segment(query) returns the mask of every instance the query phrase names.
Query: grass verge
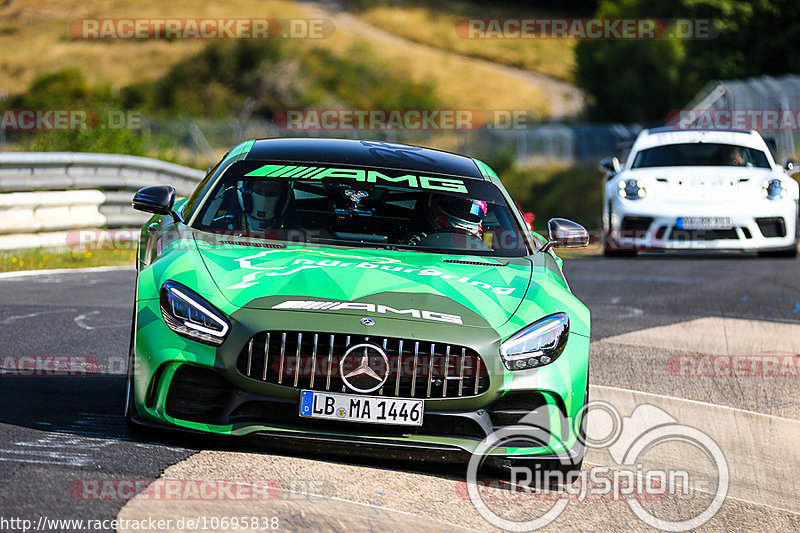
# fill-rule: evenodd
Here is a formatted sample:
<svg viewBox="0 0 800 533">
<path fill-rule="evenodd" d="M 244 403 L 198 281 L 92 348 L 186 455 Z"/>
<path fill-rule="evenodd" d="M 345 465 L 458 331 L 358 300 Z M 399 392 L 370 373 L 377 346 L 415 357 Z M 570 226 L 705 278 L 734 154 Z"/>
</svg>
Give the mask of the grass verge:
<svg viewBox="0 0 800 533">
<path fill-rule="evenodd" d="M 175 65 L 197 56 L 210 42 L 202 40 L 76 40 L 70 34 L 70 23 L 84 19 L 130 18 L 132 14 L 130 0 L 100 0 L 90 3 L 73 0 L 16 0 L 7 7 L 0 8 L 0 91 L 7 90 L 10 97 L 22 93 L 37 76 L 73 67 L 87 69 L 87 81 L 90 86 L 109 86 L 115 91 L 136 83 L 155 82 L 168 74 Z M 377 60 L 386 63 L 396 77 L 432 85 L 442 101 L 455 109 L 530 109 L 534 116 L 548 117 L 549 101 L 541 86 L 496 71 L 444 48 L 421 47 L 413 42 L 385 39 L 386 35 L 363 25 L 348 23 L 348 12 L 330 16 L 336 27 L 334 34 L 326 39 L 288 39 L 288 45 L 299 52 L 312 48 L 321 48 L 343 59 L 358 43 L 365 43 Z M 261 18 L 301 18 L 328 17 L 327 13 L 296 2 L 277 0 L 265 3 L 258 0 L 231 0 L 227 2 L 205 4 L 200 12 L 197 4 L 188 0 L 177 0 L 167 3 L 156 0 L 139 0 L 135 6 L 135 17 L 161 19 L 242 17 L 245 12 Z M 563 61 L 572 64 L 567 57 L 553 61 L 553 66 Z M 519 41 L 516 46 L 527 48 L 531 43 Z M 281 76 L 272 76 L 274 84 L 281 80 Z M 203 90 L 215 91 L 211 85 Z"/>
<path fill-rule="evenodd" d="M 117 249 L 111 250 L 73 251 L 66 249 L 41 249 L 12 250 L 0 252 L 0 272 L 7 272 L 46 269 L 78 268 L 104 266 L 134 266 L 135 252 L 130 250 L 123 250 Z"/>
<path fill-rule="evenodd" d="M 468 39 L 456 33 L 456 25 L 464 18 L 509 17 L 508 13 L 502 14 L 487 14 L 483 6 L 477 8 L 469 4 L 443 3 L 435 7 L 419 6 L 386 6 L 374 7 L 361 12 L 359 16 L 365 21 L 384 30 L 413 41 L 466 56 L 482 59 L 521 69 L 566 81 L 572 81 L 575 64 L 575 40 L 563 39 Z M 528 16 L 545 16 L 540 12 Z"/>
</svg>

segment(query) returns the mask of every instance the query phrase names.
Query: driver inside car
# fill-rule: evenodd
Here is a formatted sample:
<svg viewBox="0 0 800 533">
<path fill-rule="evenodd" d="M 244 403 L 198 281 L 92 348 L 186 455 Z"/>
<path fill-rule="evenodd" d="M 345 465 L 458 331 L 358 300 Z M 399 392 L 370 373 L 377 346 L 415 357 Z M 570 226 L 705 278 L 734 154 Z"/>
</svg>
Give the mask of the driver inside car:
<svg viewBox="0 0 800 533">
<path fill-rule="evenodd" d="M 287 227 L 290 204 L 293 204 L 293 193 L 291 181 L 259 179 L 239 183 L 237 190 L 237 200 L 242 212 L 242 228 L 252 232 L 259 231 L 281 229 Z"/>
<path fill-rule="evenodd" d="M 438 194 L 430 194 L 425 211 L 428 229 L 413 236 L 410 245 L 418 245 L 422 239 L 438 232 L 466 233 L 482 240 L 483 236 L 483 222 L 488 210 L 487 202 L 478 200 Z"/>
</svg>

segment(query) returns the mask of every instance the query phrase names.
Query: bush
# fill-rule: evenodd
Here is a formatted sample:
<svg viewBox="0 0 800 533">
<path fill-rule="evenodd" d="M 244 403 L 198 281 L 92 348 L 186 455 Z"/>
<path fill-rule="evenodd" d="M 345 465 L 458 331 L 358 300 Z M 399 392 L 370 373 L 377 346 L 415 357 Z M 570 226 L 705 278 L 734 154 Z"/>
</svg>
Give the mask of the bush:
<svg viewBox="0 0 800 533">
<path fill-rule="evenodd" d="M 417 83 L 394 75 L 388 67 L 377 60 L 366 44 L 356 44 L 341 57 L 323 48 L 306 48 L 280 41 L 242 41 L 215 41 L 196 56 L 177 65 L 155 84 L 135 85 L 124 90 L 125 106 L 138 107 L 179 116 L 213 118 L 252 115 L 270 119 L 280 109 L 301 109 L 315 106 L 366 109 L 431 108 L 438 104 L 432 84 Z"/>
<path fill-rule="evenodd" d="M 19 137 L 24 149 L 30 151 L 66 151 L 112 153 L 121 153 L 135 155 L 146 155 L 149 144 L 149 135 L 142 131 L 114 125 L 106 130 L 109 113 L 115 111 L 122 111 L 121 101 L 118 94 L 109 87 L 89 87 L 82 70 L 75 68 L 69 68 L 37 77 L 26 92 L 12 99 L 11 106 L 18 109 L 59 110 L 86 110 L 100 120 L 100 125 L 90 118 L 86 122 L 90 129 L 82 130 L 63 130 L 14 133 Z"/>
<path fill-rule="evenodd" d="M 24 138 L 22 145 L 25 150 L 34 152 L 59 151 L 101 153 L 111 153 L 146 156 L 150 145 L 150 136 L 146 132 L 128 129 L 99 129 L 97 130 L 58 131 L 49 131 L 39 132 L 32 136 Z"/>
<path fill-rule="evenodd" d="M 602 208 L 602 190 L 603 182 L 601 174 L 594 167 L 572 166 L 560 163 L 534 165 L 516 166 L 499 175 L 514 200 L 518 202 L 525 211 L 533 212 L 536 216 L 534 227 L 538 230 L 545 228 L 547 220 L 554 217 L 568 218 L 583 225 L 589 230 L 599 227 Z"/>
</svg>

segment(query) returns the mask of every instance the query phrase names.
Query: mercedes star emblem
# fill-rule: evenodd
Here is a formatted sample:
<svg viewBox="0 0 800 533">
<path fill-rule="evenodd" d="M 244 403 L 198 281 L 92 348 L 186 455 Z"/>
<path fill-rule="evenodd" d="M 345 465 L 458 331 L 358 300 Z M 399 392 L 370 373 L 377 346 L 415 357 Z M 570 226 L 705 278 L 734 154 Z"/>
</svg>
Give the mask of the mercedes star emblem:
<svg viewBox="0 0 800 533">
<path fill-rule="evenodd" d="M 368 393 L 376 390 L 382 386 L 388 378 L 389 372 L 389 360 L 384 350 L 378 346 L 366 342 L 349 347 L 340 360 L 339 365 L 340 374 L 346 386 L 354 391 L 362 393 Z M 355 365 L 356 369 L 350 370 Z"/>
</svg>

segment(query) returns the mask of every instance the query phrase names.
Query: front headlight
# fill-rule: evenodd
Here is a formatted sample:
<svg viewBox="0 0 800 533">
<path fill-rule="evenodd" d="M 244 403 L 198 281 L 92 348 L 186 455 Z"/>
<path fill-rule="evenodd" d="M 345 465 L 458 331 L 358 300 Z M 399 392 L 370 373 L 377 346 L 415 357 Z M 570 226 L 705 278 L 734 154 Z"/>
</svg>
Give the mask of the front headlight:
<svg viewBox="0 0 800 533">
<path fill-rule="evenodd" d="M 169 328 L 178 334 L 202 343 L 217 346 L 223 342 L 230 329 L 229 323 L 224 315 L 201 297 L 186 287 L 172 281 L 166 281 L 162 287 L 160 295 L 161 312 L 164 319 Z"/>
<path fill-rule="evenodd" d="M 635 179 L 628 179 L 618 181 L 619 189 L 619 193 L 620 197 L 630 200 L 637 200 L 646 197 L 646 190 L 639 180 Z"/>
<path fill-rule="evenodd" d="M 563 351 L 566 344 L 569 330 L 569 319 L 565 313 L 557 313 L 531 324 L 502 343 L 500 350 L 501 356 L 506 367 L 510 370 L 520 370 L 534 368 L 546 365 L 558 358 Z"/>
<path fill-rule="evenodd" d="M 770 200 L 777 200 L 785 198 L 786 194 L 786 188 L 783 187 L 783 182 L 779 179 L 770 179 L 768 180 L 764 180 L 762 184 L 762 193 L 764 197 Z"/>
</svg>

